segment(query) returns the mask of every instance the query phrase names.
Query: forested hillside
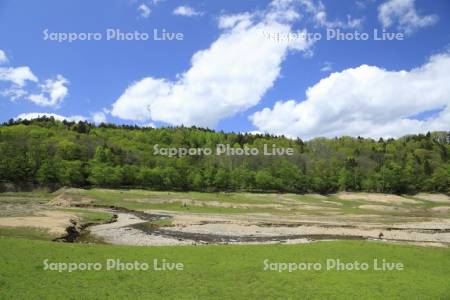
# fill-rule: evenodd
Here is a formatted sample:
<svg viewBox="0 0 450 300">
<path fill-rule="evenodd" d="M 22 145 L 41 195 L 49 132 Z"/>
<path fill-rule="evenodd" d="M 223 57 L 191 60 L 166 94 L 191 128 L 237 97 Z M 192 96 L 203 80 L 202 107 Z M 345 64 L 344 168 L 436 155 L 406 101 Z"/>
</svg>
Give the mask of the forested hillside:
<svg viewBox="0 0 450 300">
<path fill-rule="evenodd" d="M 345 137 L 330 139 L 318 138 L 307 142 L 272 136 L 216 132 L 205 129 L 179 127 L 154 129 L 129 126 L 102 125 L 96 126 L 86 123 L 59 122 L 47 117 L 30 121 L 11 121 L 0 126 L 0 180 L 2 189 L 27 189 L 39 187 L 57 188 L 62 186 L 87 187 L 91 186 L 120 188 L 127 187 L 167 190 L 227 191 L 234 190 L 293 192 L 300 193 L 308 192 L 331 193 L 339 190 L 402 193 L 414 193 L 420 191 L 450 192 L 450 133 L 440 132 L 409 136 L 398 139 L 379 140 Z M 293 156 L 195 156 L 173 157 L 154 155 L 154 144 L 164 147 L 204 147 L 215 148 L 217 144 L 229 144 L 233 147 L 249 146 L 261 149 L 264 144 L 295 148 Z"/>
</svg>

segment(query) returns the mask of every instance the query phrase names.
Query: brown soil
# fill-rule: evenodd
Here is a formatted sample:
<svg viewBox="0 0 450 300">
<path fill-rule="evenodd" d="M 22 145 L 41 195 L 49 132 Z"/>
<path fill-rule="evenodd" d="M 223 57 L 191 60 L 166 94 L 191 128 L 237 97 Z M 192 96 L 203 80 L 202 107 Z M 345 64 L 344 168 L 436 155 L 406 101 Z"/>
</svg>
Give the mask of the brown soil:
<svg viewBox="0 0 450 300">
<path fill-rule="evenodd" d="M 67 228 L 74 223 L 70 221 L 76 221 L 79 219 L 76 215 L 64 212 L 56 211 L 38 211 L 34 216 L 14 217 L 4 217 L 0 218 L 0 226 L 9 227 L 31 227 L 42 228 L 48 230 L 50 234 L 60 235 L 65 234 Z"/>
<path fill-rule="evenodd" d="M 80 204 L 90 204 L 95 202 L 95 201 L 91 199 L 86 197 L 81 197 L 80 201 L 75 201 L 72 196 L 68 195 L 67 194 L 63 192 L 48 202 L 48 204 L 53 206 L 68 207 L 72 206 L 75 203 Z"/>
<path fill-rule="evenodd" d="M 365 209 L 383 212 L 402 212 L 402 213 L 411 211 L 408 209 L 399 207 L 382 205 L 362 205 L 358 207 L 361 209 Z"/>
<path fill-rule="evenodd" d="M 396 204 L 415 204 L 419 202 L 417 201 L 396 195 L 377 193 L 356 193 L 342 192 L 335 195 L 340 199 L 345 200 L 359 200 L 373 202 L 387 203 Z"/>
<path fill-rule="evenodd" d="M 420 193 L 414 196 L 415 197 L 419 199 L 428 201 L 437 202 L 446 203 L 450 204 L 450 197 L 444 194 L 434 194 L 424 193 Z"/>
</svg>

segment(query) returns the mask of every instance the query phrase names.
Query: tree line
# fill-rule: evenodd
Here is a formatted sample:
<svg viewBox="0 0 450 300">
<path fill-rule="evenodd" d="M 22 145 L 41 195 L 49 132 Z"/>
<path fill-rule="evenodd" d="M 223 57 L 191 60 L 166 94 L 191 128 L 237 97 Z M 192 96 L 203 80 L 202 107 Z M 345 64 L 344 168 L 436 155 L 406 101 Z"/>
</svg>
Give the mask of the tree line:
<svg viewBox="0 0 450 300">
<path fill-rule="evenodd" d="M 12 120 L 0 126 L 0 189 L 29 189 L 39 187 L 54 189 L 64 186 L 77 187 L 140 188 L 160 190 L 292 192 L 296 193 L 315 192 L 324 194 L 339 191 L 362 191 L 396 193 L 414 193 L 422 191 L 448 193 L 450 189 L 450 132 L 434 132 L 425 134 L 411 135 L 396 139 L 377 140 L 359 137 L 319 138 L 308 141 L 271 135 L 219 132 L 208 129 L 192 127 L 141 128 L 136 126 L 107 124 L 95 125 L 85 122 L 60 122 L 51 118 L 44 117 L 33 120 Z M 215 148 L 217 144 L 228 144 L 236 148 L 248 147 L 262 149 L 264 144 L 295 149 L 292 156 L 201 156 L 168 157 L 154 154 L 153 147 L 156 143 L 162 147 L 189 148 Z"/>
</svg>

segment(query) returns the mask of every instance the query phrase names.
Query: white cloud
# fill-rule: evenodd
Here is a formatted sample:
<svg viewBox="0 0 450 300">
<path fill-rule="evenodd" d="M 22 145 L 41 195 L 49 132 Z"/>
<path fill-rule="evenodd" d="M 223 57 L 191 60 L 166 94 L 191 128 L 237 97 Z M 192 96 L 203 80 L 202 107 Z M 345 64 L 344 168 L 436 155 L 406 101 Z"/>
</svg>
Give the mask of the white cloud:
<svg viewBox="0 0 450 300">
<path fill-rule="evenodd" d="M 238 24 L 242 26 L 243 27 L 247 27 L 252 24 L 252 19 L 255 15 L 250 13 L 246 12 L 245 13 L 230 15 L 223 15 L 218 18 L 218 24 L 219 28 L 223 29 L 227 29 L 235 27 Z"/>
<path fill-rule="evenodd" d="M 156 125 L 154 123 L 150 122 L 151 123 L 147 123 L 140 125 L 139 126 L 139 127 L 144 128 L 156 128 Z"/>
<path fill-rule="evenodd" d="M 33 74 L 30 68 L 26 66 L 22 66 L 15 68 L 11 67 L 5 68 L 1 67 L 0 70 L 0 81 L 8 81 L 20 87 L 23 87 L 26 83 L 28 81 L 36 82 L 38 81 L 37 77 Z"/>
<path fill-rule="evenodd" d="M 356 8 L 361 10 L 367 8 L 367 6 L 368 6 L 375 2 L 377 0 L 356 0 L 355 2 Z"/>
<path fill-rule="evenodd" d="M 176 8 L 175 8 L 173 12 L 174 15 L 190 17 L 203 15 L 203 12 L 197 11 L 193 8 L 189 6 L 180 6 Z"/>
<path fill-rule="evenodd" d="M 15 101 L 26 96 L 28 93 L 26 90 L 16 85 L 13 85 L 10 87 L 0 91 L 0 95 L 4 97 L 8 98 L 12 101 Z"/>
<path fill-rule="evenodd" d="M 30 68 L 26 66 L 25 66 L 15 68 L 11 67 L 5 68 L 0 67 L 0 81 L 4 81 L 10 83 L 10 85 L 2 90 L 0 90 L 0 95 L 9 99 L 15 101 L 27 95 L 28 93 L 24 88 L 27 82 L 38 82 L 38 78 L 33 74 Z M 0 62 L 8 63 L 8 59 L 2 50 L 0 50 Z"/>
<path fill-rule="evenodd" d="M 303 11 L 311 15 L 312 15 L 312 19 L 315 25 L 319 27 L 334 28 L 344 28 L 349 29 L 360 28 L 364 20 L 360 18 L 354 18 L 350 15 L 347 15 L 347 21 L 338 20 L 330 21 L 328 18 L 326 8 L 324 4 L 320 1 L 306 0 L 298 0 L 303 8 Z M 293 0 L 280 0 L 280 2 L 290 2 Z"/>
<path fill-rule="evenodd" d="M 0 91 L 0 95 L 14 101 L 25 98 L 41 106 L 51 106 L 58 107 L 60 104 L 68 94 L 68 89 L 66 86 L 69 82 L 61 75 L 57 75 L 56 79 L 48 79 L 41 83 L 28 66 L 21 66 L 19 67 L 0 67 L 0 81 L 4 81 L 9 84 Z M 41 91 L 38 93 L 31 93 L 30 90 L 37 88 Z M 3 51 L 0 50 L 0 61 L 2 56 Z M 32 87 L 27 83 L 33 83 Z M 5 58 L 7 60 L 6 55 Z"/>
<path fill-rule="evenodd" d="M 327 61 L 325 62 L 324 63 L 321 69 L 319 70 L 322 72 L 329 72 L 333 69 L 332 67 L 333 63 Z"/>
<path fill-rule="evenodd" d="M 68 121 L 78 122 L 81 121 L 85 121 L 88 119 L 86 118 L 78 115 L 66 117 L 64 116 L 52 113 L 40 113 L 34 112 L 32 113 L 24 113 L 20 114 L 15 118 L 16 120 L 20 119 L 25 120 L 30 120 L 45 116 L 48 117 L 52 117 L 56 120 L 61 121 L 65 120 Z"/>
<path fill-rule="evenodd" d="M 283 43 L 267 38 L 263 32 L 286 34 L 291 32 L 291 25 L 294 8 L 290 6 L 282 9 L 280 5 L 273 4 L 267 11 L 260 14 L 244 14 L 220 18 L 219 25 L 224 30 L 217 40 L 207 49 L 198 52 L 193 55 L 190 69 L 179 75 L 175 81 L 149 77 L 131 84 L 112 106 L 112 115 L 124 119 L 139 121 L 160 121 L 175 125 L 195 125 L 207 127 L 214 127 L 219 121 L 256 105 L 279 76 L 281 64 L 290 51 L 307 51 L 311 45 L 310 41 L 300 39 L 294 43 Z"/>
<path fill-rule="evenodd" d="M 144 18 L 148 18 L 151 12 L 151 11 L 150 7 L 145 4 L 142 4 L 138 6 L 138 10 L 140 15 L 140 17 Z"/>
<path fill-rule="evenodd" d="M 325 10 L 320 10 L 322 11 L 317 12 L 314 18 L 316 22 L 316 25 L 328 28 L 349 28 L 351 29 L 356 28 L 360 28 L 362 25 L 362 19 L 356 19 L 352 17 L 349 15 L 347 15 L 347 19 L 345 22 L 340 20 L 330 21 L 327 18 L 327 14 Z"/>
<path fill-rule="evenodd" d="M 59 105 L 64 99 L 68 94 L 68 89 L 66 86 L 69 82 L 61 75 L 57 75 L 56 79 L 49 79 L 45 80 L 44 84 L 40 84 L 41 90 L 41 94 L 33 94 L 28 96 L 29 100 L 40 106 L 47 106 L 58 107 Z"/>
<path fill-rule="evenodd" d="M 159 5 L 160 2 L 163 2 L 163 0 L 146 0 L 145 3 L 141 3 L 138 7 L 137 5 L 137 10 L 139 14 L 139 18 L 143 18 L 145 19 L 149 17 L 155 7 Z M 133 0 L 133 2 L 138 2 L 137 0 Z"/>
<path fill-rule="evenodd" d="M 307 89 L 305 101 L 299 102 L 293 100 L 277 102 L 273 108 L 266 108 L 253 114 L 250 118 L 258 130 L 276 134 L 283 134 L 308 139 L 318 136 L 332 137 L 345 135 L 373 137 L 395 137 L 407 134 L 437 130 L 450 130 L 450 62 L 450 54 L 446 53 L 432 56 L 428 62 L 422 66 L 408 71 L 388 71 L 379 67 L 364 65 L 334 73 Z M 419 120 L 410 117 L 424 112 L 442 108 L 440 113 L 427 119 Z"/>
<path fill-rule="evenodd" d="M 378 8 L 378 18 L 384 28 L 388 28 L 397 23 L 397 29 L 402 30 L 409 34 L 417 30 L 417 29 L 435 24 L 438 20 L 438 17 L 435 15 L 430 15 L 420 16 L 417 12 L 414 6 L 415 0 L 389 0 L 381 4 Z"/>
<path fill-rule="evenodd" d="M 102 111 L 97 111 L 99 112 L 95 112 L 92 114 L 92 118 L 94 122 L 94 123 L 98 124 L 102 123 L 106 123 L 106 116 L 104 112 Z"/>
<path fill-rule="evenodd" d="M 0 64 L 4 64 L 8 63 L 9 60 L 8 59 L 5 52 L 4 51 L 0 49 Z"/>
</svg>

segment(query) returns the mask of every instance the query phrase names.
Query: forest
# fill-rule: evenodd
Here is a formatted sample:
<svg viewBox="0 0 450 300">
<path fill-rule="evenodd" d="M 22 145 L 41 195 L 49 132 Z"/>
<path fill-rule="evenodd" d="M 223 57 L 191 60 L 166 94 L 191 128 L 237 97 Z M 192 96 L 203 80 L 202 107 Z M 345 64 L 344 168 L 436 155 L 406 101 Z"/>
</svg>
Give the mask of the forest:
<svg viewBox="0 0 450 300">
<path fill-rule="evenodd" d="M 402 194 L 416 193 L 421 191 L 450 193 L 450 132 L 431 132 L 424 134 L 406 136 L 396 139 L 374 139 L 357 137 L 317 138 L 307 141 L 279 136 L 243 133 L 228 133 L 193 127 L 142 128 L 137 126 L 106 124 L 95 125 L 85 122 L 56 121 L 52 118 L 44 117 L 32 120 L 10 120 L 0 126 L 0 191 L 30 190 L 40 188 L 53 190 L 64 186 L 75 187 L 139 188 L 154 190 L 199 191 L 238 191 L 306 193 L 313 192 L 325 194 L 340 191 L 364 191 Z M 154 154 L 153 147 L 156 143 L 160 147 L 193 148 L 215 148 L 217 144 L 228 144 L 235 148 L 245 147 L 262 149 L 265 144 L 295 149 L 293 155 L 273 156 L 230 156 L 222 155 L 170 157 Z"/>
</svg>

